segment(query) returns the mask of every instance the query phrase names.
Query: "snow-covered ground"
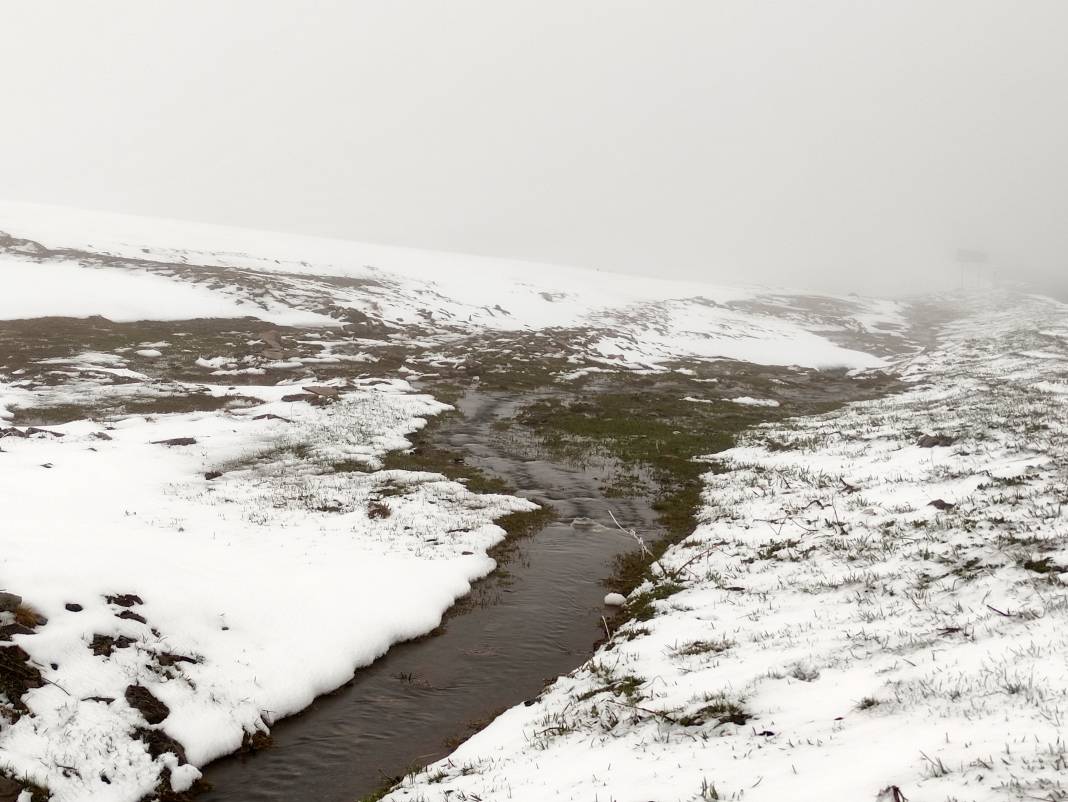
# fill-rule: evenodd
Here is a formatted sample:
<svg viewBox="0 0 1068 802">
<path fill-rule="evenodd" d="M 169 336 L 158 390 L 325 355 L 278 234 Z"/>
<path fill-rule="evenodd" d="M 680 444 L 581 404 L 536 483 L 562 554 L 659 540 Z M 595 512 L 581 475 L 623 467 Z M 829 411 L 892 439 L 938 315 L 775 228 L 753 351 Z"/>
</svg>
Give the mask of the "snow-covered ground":
<svg viewBox="0 0 1068 802">
<path fill-rule="evenodd" d="M 726 287 L 524 262 L 234 229 L 204 225 L 0 202 L 0 256 L 0 319 L 50 314 L 101 315 L 122 319 L 251 315 L 284 325 L 336 325 L 355 312 L 396 330 L 422 326 L 425 337 L 440 341 L 459 332 L 536 330 L 560 328 L 589 330 L 584 350 L 591 361 L 625 367 L 650 368 L 678 358 L 730 358 L 770 365 L 869 368 L 885 364 L 873 349 L 844 342 L 858 336 L 893 341 L 905 328 L 901 305 L 884 300 L 791 295 L 761 287 Z"/>
<path fill-rule="evenodd" d="M 0 270 L 0 320 L 99 314 L 113 321 L 179 321 L 172 328 L 107 323 L 0 325 L 0 349 L 0 389 L 0 589 L 24 596 L 21 613 L 0 612 L 0 676 L 19 680 L 0 692 L 0 773 L 48 787 L 56 800 L 135 802 L 162 782 L 185 789 L 204 765 L 340 684 L 395 643 L 432 630 L 450 604 L 495 565 L 486 552 L 504 535 L 494 519 L 533 506 L 515 497 L 474 494 L 439 475 L 380 470 L 382 456 L 446 407 L 401 379 L 489 356 L 553 362 L 548 381 L 573 382 L 608 371 L 687 371 L 686 360 L 739 359 L 763 364 L 862 369 L 886 365 L 907 346 L 904 307 L 890 302 L 715 287 L 511 262 L 0 204 Z M 1027 560 L 1002 567 L 989 555 L 1018 554 L 998 533 L 1025 515 L 1036 539 L 1048 537 L 1057 467 L 1067 324 L 1061 307 L 1035 299 L 998 314 L 985 309 L 947 333 L 942 349 L 918 358 L 906 369 L 916 388 L 898 397 L 759 434 L 753 443 L 720 457 L 736 470 L 709 477 L 707 523 L 663 561 L 666 580 L 629 601 L 659 615 L 629 624 L 584 669 L 560 681 L 535 704 L 511 712 L 396 797 L 567 798 L 774 798 L 803 772 L 831 798 L 850 799 L 895 784 L 909 792 L 939 758 L 952 774 L 925 783 L 985 782 L 950 763 L 974 759 L 961 742 L 914 744 L 940 722 L 957 732 L 966 713 L 992 732 L 991 716 L 1024 715 L 1027 705 L 1001 706 L 989 664 L 1020 647 L 1012 671 L 1055 651 L 1056 605 L 1037 610 L 1032 574 L 1055 600 L 1066 559 L 1029 539 Z M 773 407 L 777 400 L 729 392 L 711 378 L 690 401 Z M 841 790 L 827 785 L 822 766 L 858 761 L 876 745 L 879 770 L 840 773 Z M 1053 699 L 1064 685 L 1037 670 L 1016 700 Z M 950 676 L 964 690 L 987 681 L 992 701 L 945 699 Z M 71 409 L 67 423 L 33 430 L 18 415 Z M 911 445 L 921 430 L 957 436 L 955 446 L 923 450 Z M 997 782 L 1013 771 L 1038 758 L 1014 745 Z M 997 502 L 997 527 L 977 512 L 997 492 L 1017 494 Z M 1042 402 L 1047 428 L 1019 431 Z M 184 325 L 199 317 L 228 318 L 216 328 Z M 961 505 L 945 510 L 925 506 L 928 496 Z M 1031 656 L 1015 632 L 1041 643 Z M 982 470 L 1004 470 L 985 488 Z"/>
<path fill-rule="evenodd" d="M 907 391 L 817 417 L 761 428 L 736 448 L 715 456 L 727 470 L 708 474 L 702 525 L 659 562 L 660 581 L 640 587 L 627 602 L 634 616 L 584 666 L 548 687 L 538 699 L 508 711 L 446 759 L 409 778 L 386 798 L 392 802 L 478 800 L 596 800 L 616 802 L 731 799 L 909 802 L 1027 799 L 1068 800 L 1068 542 L 1068 307 L 1047 299 L 984 301 L 942 332 L 940 344 L 903 367 Z"/>
<path fill-rule="evenodd" d="M 132 800 L 151 792 L 166 767 L 179 791 L 200 774 L 190 765 L 178 767 L 175 755 L 146 751 L 145 717 L 127 702 L 128 687 L 143 687 L 170 709 L 159 730 L 185 747 L 183 756 L 196 766 L 239 748 L 246 738 L 350 679 L 354 667 L 371 662 L 395 642 L 433 630 L 445 610 L 494 564 L 484 552 L 504 535 L 492 519 L 533 505 L 510 497 L 474 494 L 436 475 L 394 471 L 334 472 L 331 466 L 353 460 L 372 470 L 385 450 L 406 446 L 404 436 L 445 407 L 428 397 L 412 394 L 403 382 L 357 386 L 326 408 L 278 400 L 292 387 L 243 387 L 262 402 L 236 411 L 125 418 L 110 425 L 81 421 L 1 440 L 3 539 L 0 582 L 48 620 L 34 634 L 15 637 L 45 683 L 23 697 L 25 715 L 0 726 L 0 764 L 8 773 L 50 788 L 56 800 Z"/>
</svg>

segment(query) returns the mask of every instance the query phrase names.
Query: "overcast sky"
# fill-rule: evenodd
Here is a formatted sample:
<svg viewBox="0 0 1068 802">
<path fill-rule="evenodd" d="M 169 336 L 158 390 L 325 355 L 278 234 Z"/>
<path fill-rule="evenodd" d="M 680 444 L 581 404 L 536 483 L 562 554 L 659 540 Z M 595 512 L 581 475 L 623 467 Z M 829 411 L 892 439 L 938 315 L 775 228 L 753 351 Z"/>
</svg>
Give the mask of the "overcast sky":
<svg viewBox="0 0 1068 802">
<path fill-rule="evenodd" d="M 710 0 L 637 2 L 572 0 L 324 1 L 5 2 L 0 9 L 0 197 L 671 276 L 880 292 L 920 289 L 957 280 L 956 249 L 985 249 L 1002 275 L 1035 275 L 1068 288 L 1068 8 L 1066 0 Z"/>
</svg>

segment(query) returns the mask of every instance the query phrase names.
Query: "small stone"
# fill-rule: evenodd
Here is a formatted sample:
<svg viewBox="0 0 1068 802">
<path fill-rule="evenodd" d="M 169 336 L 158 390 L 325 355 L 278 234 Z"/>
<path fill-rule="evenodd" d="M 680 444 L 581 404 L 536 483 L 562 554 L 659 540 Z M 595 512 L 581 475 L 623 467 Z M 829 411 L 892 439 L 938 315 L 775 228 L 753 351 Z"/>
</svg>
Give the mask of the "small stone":
<svg viewBox="0 0 1068 802">
<path fill-rule="evenodd" d="M 81 604 L 76 603 L 65 603 L 65 609 L 70 612 L 80 612 L 84 609 Z"/>
<path fill-rule="evenodd" d="M 18 783 L 8 778 L 0 776 L 0 802 L 16 802 L 22 791 L 22 786 Z"/>
<path fill-rule="evenodd" d="M 222 476 L 222 472 L 215 470 L 205 472 L 204 476 L 205 480 L 211 481 Z"/>
<path fill-rule="evenodd" d="M 932 506 L 939 510 L 944 511 L 952 509 L 957 505 L 953 504 L 942 499 L 936 499 L 928 503 L 928 506 Z"/>
<path fill-rule="evenodd" d="M 162 445 L 170 447 L 194 445 L 197 443 L 196 439 L 192 437 L 177 437 L 156 441 L 150 441 L 154 444 Z"/>
<path fill-rule="evenodd" d="M 15 612 L 22 603 L 22 597 L 12 593 L 6 592 L 0 592 L 0 612 Z"/>
<path fill-rule="evenodd" d="M 326 398 L 336 398 L 339 396 L 339 392 L 336 387 L 326 386 L 304 386 L 302 389 L 307 392 Z"/>
<path fill-rule="evenodd" d="M 0 626 L 0 641 L 10 641 L 13 636 L 18 635 L 27 635 L 35 633 L 33 629 L 22 624 L 17 623 L 13 623 L 4 626 Z"/>
<path fill-rule="evenodd" d="M 159 724 L 169 716 L 170 711 L 168 706 L 158 699 L 146 687 L 139 685 L 129 685 L 125 692 L 125 699 L 130 706 L 140 712 L 147 722 L 151 725 Z"/>
<path fill-rule="evenodd" d="M 604 598 L 604 604 L 607 606 L 613 606 L 618 607 L 626 604 L 626 597 L 619 593 L 608 593 Z"/>
<path fill-rule="evenodd" d="M 917 445 L 922 448 L 947 447 L 955 444 L 955 439 L 946 435 L 930 435 L 924 434 L 917 441 Z"/>
</svg>

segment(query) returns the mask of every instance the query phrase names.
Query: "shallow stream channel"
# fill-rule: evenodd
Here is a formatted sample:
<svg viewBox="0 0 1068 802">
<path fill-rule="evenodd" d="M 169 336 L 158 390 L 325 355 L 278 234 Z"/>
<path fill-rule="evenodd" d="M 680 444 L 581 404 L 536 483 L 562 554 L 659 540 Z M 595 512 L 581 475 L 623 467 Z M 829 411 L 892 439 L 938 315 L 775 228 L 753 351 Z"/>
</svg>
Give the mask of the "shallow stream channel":
<svg viewBox="0 0 1068 802">
<path fill-rule="evenodd" d="M 583 664 L 604 632 L 604 580 L 612 574 L 615 557 L 636 549 L 634 538 L 615 527 L 613 520 L 647 538 L 657 538 L 657 515 L 648 496 L 606 495 L 605 478 L 614 468 L 609 460 L 570 466 L 502 443 L 506 439 L 494 424 L 511 417 L 518 402 L 505 394 L 467 392 L 458 404 L 460 412 L 434 431 L 436 446 L 462 454 L 466 463 L 515 487 L 515 493 L 552 509 L 554 518 L 530 536 L 516 539 L 495 573 L 483 580 L 447 615 L 443 626 L 431 636 L 394 646 L 383 658 L 357 672 L 351 682 L 272 728 L 273 746 L 250 754 L 223 759 L 206 768 L 205 778 L 214 788 L 199 797 L 207 802 L 245 802 L 313 799 L 322 802 L 352 802 L 373 793 L 409 770 L 445 756 L 453 746 L 509 707 L 537 696 L 546 682 Z"/>
<path fill-rule="evenodd" d="M 275 724 L 271 747 L 221 760 L 205 769 L 205 780 L 214 787 L 199 797 L 207 802 L 278 802 L 305 799 L 321 802 L 356 802 L 398 782 L 407 772 L 440 758 L 507 708 L 535 698 L 547 683 L 581 665 L 615 622 L 603 602 L 607 590 L 629 592 L 648 576 L 649 555 L 638 548 L 637 536 L 656 553 L 693 532 L 703 486 L 702 474 L 713 467 L 693 458 L 730 447 L 739 433 L 766 421 L 825 412 L 845 402 L 891 393 L 897 382 L 888 374 L 764 367 L 725 361 L 690 370 L 652 375 L 618 374 L 569 386 L 552 382 L 508 386 L 514 379 L 424 387 L 438 397 L 445 390 L 457 408 L 412 437 L 413 450 L 387 458 L 387 467 L 438 472 L 466 481 L 475 492 L 507 492 L 534 500 L 548 511 L 516 527 L 500 522 L 512 535 L 493 552 L 499 567 L 447 613 L 442 626 L 422 639 L 398 645 L 335 692 L 320 698 L 299 715 Z M 774 404 L 752 405 L 724 400 L 743 396 L 774 397 Z M 626 612 L 641 617 L 633 602 Z"/>
</svg>

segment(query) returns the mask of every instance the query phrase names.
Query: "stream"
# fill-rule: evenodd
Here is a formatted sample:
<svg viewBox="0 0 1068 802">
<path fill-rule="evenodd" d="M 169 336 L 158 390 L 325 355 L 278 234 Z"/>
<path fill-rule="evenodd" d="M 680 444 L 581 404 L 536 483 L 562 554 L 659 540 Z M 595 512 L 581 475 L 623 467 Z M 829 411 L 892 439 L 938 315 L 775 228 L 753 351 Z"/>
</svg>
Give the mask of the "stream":
<svg viewBox="0 0 1068 802">
<path fill-rule="evenodd" d="M 537 696 L 545 683 L 576 668 L 588 658 L 602 630 L 604 588 L 600 581 L 612 574 L 613 558 L 636 547 L 632 538 L 614 528 L 572 527 L 573 520 L 585 518 L 613 527 L 610 510 L 623 525 L 655 538 L 656 516 L 648 498 L 607 498 L 601 487 L 608 466 L 566 466 L 505 446 L 493 422 L 509 417 L 522 399 L 470 390 L 459 405 L 461 412 L 438 431 L 435 443 L 463 453 L 467 463 L 509 482 L 519 495 L 553 507 L 558 518 L 531 537 L 520 540 L 502 572 L 492 574 L 473 588 L 473 601 L 447 617 L 443 633 L 395 646 L 373 665 L 357 670 L 351 683 L 316 700 L 308 709 L 273 726 L 273 747 L 248 755 L 225 758 L 205 768 L 205 778 L 214 788 L 200 796 L 206 802 L 279 802 L 310 798 L 322 802 L 353 802 L 408 770 L 446 756 L 451 750 L 445 740 L 469 734 L 507 708 Z"/>
</svg>

